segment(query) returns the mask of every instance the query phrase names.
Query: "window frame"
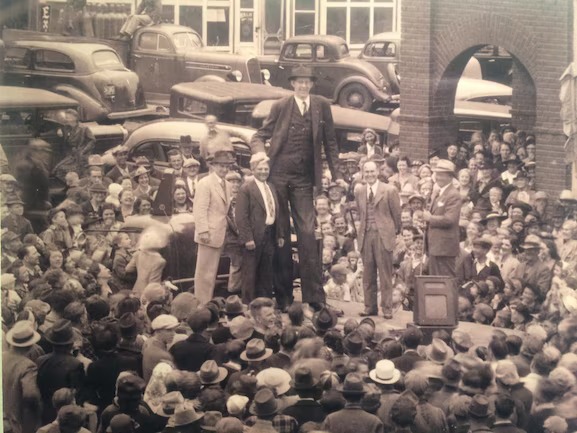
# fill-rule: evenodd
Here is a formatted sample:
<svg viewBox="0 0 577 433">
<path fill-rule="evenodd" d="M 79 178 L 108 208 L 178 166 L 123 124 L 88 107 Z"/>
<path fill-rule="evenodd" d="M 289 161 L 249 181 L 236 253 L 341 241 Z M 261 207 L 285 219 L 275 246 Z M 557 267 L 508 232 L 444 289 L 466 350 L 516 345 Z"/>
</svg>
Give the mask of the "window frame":
<svg viewBox="0 0 577 433">
<path fill-rule="evenodd" d="M 52 49 L 46 48 L 37 49 L 33 50 L 34 52 L 32 63 L 32 69 L 40 71 L 44 71 L 66 73 L 72 73 L 76 72 L 76 65 L 72 57 L 60 51 Z M 72 69 L 66 69 L 54 67 L 43 66 L 39 65 L 38 60 L 39 54 L 45 52 L 52 53 L 56 53 L 65 57 L 69 59 L 73 67 Z"/>
</svg>

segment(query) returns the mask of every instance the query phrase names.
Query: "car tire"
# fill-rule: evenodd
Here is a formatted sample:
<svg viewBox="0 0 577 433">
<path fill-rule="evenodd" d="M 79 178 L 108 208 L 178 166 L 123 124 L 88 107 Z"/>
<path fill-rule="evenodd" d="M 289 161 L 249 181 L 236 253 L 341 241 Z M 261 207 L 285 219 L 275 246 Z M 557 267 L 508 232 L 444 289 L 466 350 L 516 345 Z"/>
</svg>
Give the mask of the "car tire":
<svg viewBox="0 0 577 433">
<path fill-rule="evenodd" d="M 387 67 L 387 74 L 390 84 L 390 88 L 394 95 L 395 94 L 399 94 L 400 92 L 400 76 L 398 72 L 398 65 L 396 64 L 390 63 Z"/>
<path fill-rule="evenodd" d="M 359 83 L 353 83 L 345 86 L 339 94 L 338 101 L 339 105 L 346 108 L 358 109 L 364 111 L 369 111 L 373 102 L 373 98 L 370 92 L 366 87 Z"/>
</svg>

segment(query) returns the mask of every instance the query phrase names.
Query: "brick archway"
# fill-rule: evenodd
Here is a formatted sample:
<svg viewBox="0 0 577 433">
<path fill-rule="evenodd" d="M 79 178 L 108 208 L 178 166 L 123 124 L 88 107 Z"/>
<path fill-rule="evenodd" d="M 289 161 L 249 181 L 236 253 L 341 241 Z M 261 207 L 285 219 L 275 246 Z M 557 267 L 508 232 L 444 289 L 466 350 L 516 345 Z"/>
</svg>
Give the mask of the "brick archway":
<svg viewBox="0 0 577 433">
<path fill-rule="evenodd" d="M 514 126 L 537 133 L 538 151 L 537 181 L 539 188 L 555 192 L 565 187 L 565 172 L 563 148 L 564 140 L 559 112 L 559 77 L 571 59 L 572 17 L 571 1 L 529 0 L 440 0 L 412 0 L 403 3 L 402 16 L 402 47 L 400 68 L 403 81 L 401 92 L 401 148 L 412 157 L 425 158 L 429 150 L 456 139 L 458 126 L 453 114 L 454 97 L 458 80 L 468 60 L 483 45 L 497 45 L 511 53 L 514 61 L 512 113 Z"/>
</svg>

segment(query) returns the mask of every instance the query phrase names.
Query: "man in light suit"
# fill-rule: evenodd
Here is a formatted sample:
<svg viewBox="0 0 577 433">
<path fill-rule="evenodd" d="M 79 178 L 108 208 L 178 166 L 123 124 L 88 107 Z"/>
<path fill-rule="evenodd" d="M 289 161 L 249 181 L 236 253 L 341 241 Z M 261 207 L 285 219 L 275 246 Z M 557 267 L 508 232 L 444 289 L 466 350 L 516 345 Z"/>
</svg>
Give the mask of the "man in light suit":
<svg viewBox="0 0 577 433">
<path fill-rule="evenodd" d="M 198 244 L 198 248 L 195 275 L 194 293 L 201 303 L 205 304 L 212 299 L 219 262 L 224 243 L 227 226 L 227 217 L 231 201 L 231 185 L 224 179 L 234 159 L 230 152 L 218 151 L 209 159 L 211 173 L 198 182 L 193 207 L 193 215 L 195 223 L 195 240 Z"/>
<path fill-rule="evenodd" d="M 267 156 L 260 153 L 252 156 L 250 163 L 254 179 L 241 186 L 236 199 L 236 207 L 235 218 L 239 233 L 239 238 L 242 248 L 242 297 L 243 303 L 248 304 L 257 297 L 272 297 L 273 279 L 272 262 L 276 245 L 284 246 L 283 229 L 277 221 L 277 215 L 279 206 L 276 192 L 273 185 L 267 182 L 270 170 Z M 277 305 L 286 306 L 287 300 L 282 298 L 282 293 L 278 293 Z"/>
<path fill-rule="evenodd" d="M 359 212 L 360 220 L 360 227 L 358 233 L 358 242 L 364 266 L 363 277 L 363 284 L 365 309 L 361 316 L 378 315 L 377 294 L 377 274 L 380 282 L 381 305 L 385 319 L 392 319 L 392 293 L 393 261 L 392 257 L 396 236 L 401 231 L 401 208 L 399 194 L 394 186 L 378 181 L 379 170 L 375 161 L 367 161 L 363 166 L 363 176 L 366 183 L 355 189 L 355 198 Z"/>
<path fill-rule="evenodd" d="M 455 165 L 449 160 L 439 160 L 433 171 L 435 175 L 435 181 L 439 189 L 433 195 L 430 210 L 424 211 L 424 219 L 428 223 L 427 234 L 427 246 L 429 258 L 429 275 L 456 277 L 456 257 L 459 253 L 459 243 L 460 237 L 459 222 L 462 200 L 459 191 L 453 186 L 452 182 L 455 172 Z"/>
<path fill-rule="evenodd" d="M 289 240 L 289 202 L 297 234 L 299 260 L 303 302 L 308 303 L 314 310 L 320 310 L 325 302 L 325 294 L 322 286 L 320 256 L 315 234 L 314 187 L 320 192 L 322 188 L 322 148 L 334 180 L 342 177 L 337 171 L 338 157 L 338 149 L 330 105 L 329 101 L 320 96 L 310 94 L 315 78 L 312 69 L 302 66 L 294 68 L 289 78 L 296 94 L 281 99 L 274 103 L 268 117 L 261 128 L 254 135 L 250 144 L 253 153 L 265 152 L 265 141 L 270 140 L 268 155 L 270 159 L 270 182 L 278 192 L 279 208 L 278 217 L 286 231 L 283 238 Z M 290 242 L 285 242 L 276 258 L 275 275 L 281 275 L 275 282 L 275 290 L 282 290 L 290 303 L 292 299 L 292 254 Z"/>
</svg>

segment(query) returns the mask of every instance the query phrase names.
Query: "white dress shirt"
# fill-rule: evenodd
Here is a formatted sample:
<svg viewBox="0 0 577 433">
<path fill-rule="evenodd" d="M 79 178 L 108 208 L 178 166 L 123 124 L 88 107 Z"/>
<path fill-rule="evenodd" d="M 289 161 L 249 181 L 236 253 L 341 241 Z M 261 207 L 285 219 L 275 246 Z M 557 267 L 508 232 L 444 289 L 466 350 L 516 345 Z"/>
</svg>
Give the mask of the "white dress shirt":
<svg viewBox="0 0 577 433">
<path fill-rule="evenodd" d="M 269 186 L 265 183 L 255 179 L 255 182 L 262 196 L 265 206 L 267 216 L 265 222 L 266 226 L 274 224 L 276 212 L 274 200 L 274 196 L 273 196 Z M 267 188 L 271 198 L 272 209 L 269 208 L 267 197 Z"/>
<path fill-rule="evenodd" d="M 375 151 L 375 146 L 370 144 L 366 143 L 367 154 L 367 158 L 369 158 L 374 155 Z"/>
<path fill-rule="evenodd" d="M 376 193 L 378 189 L 379 181 L 377 180 L 373 185 L 369 185 L 367 182 L 367 199 L 368 197 L 369 199 L 371 190 L 372 190 L 373 194 L 373 199 L 376 195 Z"/>
<path fill-rule="evenodd" d="M 310 94 L 305 100 L 301 99 L 296 96 L 294 96 L 294 98 L 300 111 L 301 115 L 304 115 L 305 114 L 304 110 L 304 106 L 303 103 L 307 103 L 306 104 L 307 111 L 310 110 Z"/>
</svg>

